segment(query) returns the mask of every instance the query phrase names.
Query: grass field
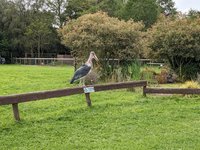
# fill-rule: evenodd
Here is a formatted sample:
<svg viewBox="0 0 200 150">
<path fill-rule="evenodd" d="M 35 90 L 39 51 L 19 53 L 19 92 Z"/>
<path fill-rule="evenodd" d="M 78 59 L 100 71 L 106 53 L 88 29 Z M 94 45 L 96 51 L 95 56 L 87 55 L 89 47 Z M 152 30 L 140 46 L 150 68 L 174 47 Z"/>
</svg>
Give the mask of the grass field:
<svg viewBox="0 0 200 150">
<path fill-rule="evenodd" d="M 124 150 L 127 149 L 133 150 L 148 149 L 169 149 L 180 150 L 178 149 L 189 150 L 200 149 L 200 98 L 196 97 L 188 98 L 180 96 L 167 97 L 159 96 L 151 96 L 143 97 L 140 90 L 134 93 L 123 90 L 112 91 L 93 93 L 91 95 L 93 105 L 90 109 L 86 105 L 84 95 L 77 95 L 73 96 L 41 101 L 37 101 L 19 104 L 20 113 L 22 121 L 18 122 L 14 122 L 11 106 L 0 106 L 0 150 L 8 149 L 15 150 L 41 149 L 48 150 L 70 150 L 107 149 L 111 150 L 120 149 Z M 18 93 L 62 88 L 70 86 L 69 81 L 73 73 L 73 67 L 56 67 L 34 66 L 0 65 L 0 95 L 4 95 Z"/>
</svg>

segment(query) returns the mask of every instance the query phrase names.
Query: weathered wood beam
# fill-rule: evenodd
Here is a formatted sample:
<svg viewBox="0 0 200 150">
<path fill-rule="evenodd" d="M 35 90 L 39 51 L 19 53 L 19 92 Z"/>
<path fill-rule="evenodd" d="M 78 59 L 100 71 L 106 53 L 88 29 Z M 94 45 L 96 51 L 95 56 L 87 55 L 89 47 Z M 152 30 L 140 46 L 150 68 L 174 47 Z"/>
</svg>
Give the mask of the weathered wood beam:
<svg viewBox="0 0 200 150">
<path fill-rule="evenodd" d="M 30 93 L 20 94 L 5 96 L 0 96 L 0 105 L 16 104 L 17 103 L 27 102 L 37 100 L 42 100 L 51 98 L 55 98 L 60 97 L 73 95 L 78 94 L 83 94 L 84 92 L 83 87 L 77 87 L 73 88 L 69 88 L 56 90 L 45 91 L 39 92 L 34 92 Z M 148 82 L 144 81 L 133 81 L 135 82 L 117 83 L 101 85 L 95 85 L 91 87 L 94 87 L 95 92 L 102 91 L 120 89 L 126 88 L 139 87 L 146 86 Z"/>
<path fill-rule="evenodd" d="M 182 88 L 145 88 L 144 91 L 145 94 L 200 94 L 200 89 L 196 89 Z"/>
</svg>

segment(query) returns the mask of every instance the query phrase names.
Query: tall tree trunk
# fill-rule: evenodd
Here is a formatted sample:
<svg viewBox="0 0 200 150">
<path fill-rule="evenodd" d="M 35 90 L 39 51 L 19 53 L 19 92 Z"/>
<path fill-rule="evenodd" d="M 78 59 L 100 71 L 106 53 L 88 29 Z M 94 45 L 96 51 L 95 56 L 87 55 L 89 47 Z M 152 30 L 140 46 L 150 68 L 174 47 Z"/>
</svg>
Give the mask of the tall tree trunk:
<svg viewBox="0 0 200 150">
<path fill-rule="evenodd" d="M 61 9 L 61 3 L 63 3 L 59 0 L 58 1 L 58 10 L 59 24 L 60 29 L 62 26 L 62 22 Z"/>
<path fill-rule="evenodd" d="M 31 45 L 31 58 L 35 57 L 34 56 L 33 47 Z"/>
<path fill-rule="evenodd" d="M 40 55 L 40 37 L 39 37 L 37 49 L 38 54 L 38 58 L 42 57 Z"/>
</svg>

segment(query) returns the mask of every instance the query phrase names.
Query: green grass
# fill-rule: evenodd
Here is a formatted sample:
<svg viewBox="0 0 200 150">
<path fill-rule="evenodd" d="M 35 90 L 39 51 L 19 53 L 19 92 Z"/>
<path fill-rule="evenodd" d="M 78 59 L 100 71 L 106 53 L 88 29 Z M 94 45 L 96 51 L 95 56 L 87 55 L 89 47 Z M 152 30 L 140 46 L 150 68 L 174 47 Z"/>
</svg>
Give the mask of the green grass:
<svg viewBox="0 0 200 150">
<path fill-rule="evenodd" d="M 65 149 L 69 150 L 80 149 L 90 150 L 97 149 L 128 149 L 132 150 L 139 149 L 180 149 L 187 150 L 199 149 L 200 145 L 200 97 L 195 97 L 189 98 L 178 96 L 169 97 L 157 96 L 151 96 L 143 97 L 140 88 L 137 93 L 129 92 L 122 90 L 102 92 L 92 93 L 91 96 L 93 107 L 87 108 L 84 95 L 78 95 L 53 99 L 23 103 L 19 104 L 20 114 L 22 119 L 19 123 L 14 121 L 12 111 L 10 105 L 4 106 L 0 106 L 0 149 L 22 150 L 33 149 L 61 150 Z M 69 81 L 73 73 L 73 67 L 56 67 L 34 66 L 26 66 L 2 65 L 0 68 L 0 95 L 5 95 L 10 94 L 69 87 Z"/>
<path fill-rule="evenodd" d="M 5 65 L 1 65 L 0 68 L 0 83 L 1 87 L 0 90 L 0 94 L 3 95 L 15 93 L 21 93 L 35 91 L 45 90 L 59 88 L 68 87 L 69 85 L 69 81 L 73 73 L 73 67 L 68 67 L 68 69 L 65 67 L 54 67 L 34 66 L 23 66 L 17 65 L 19 66 Z"/>
</svg>

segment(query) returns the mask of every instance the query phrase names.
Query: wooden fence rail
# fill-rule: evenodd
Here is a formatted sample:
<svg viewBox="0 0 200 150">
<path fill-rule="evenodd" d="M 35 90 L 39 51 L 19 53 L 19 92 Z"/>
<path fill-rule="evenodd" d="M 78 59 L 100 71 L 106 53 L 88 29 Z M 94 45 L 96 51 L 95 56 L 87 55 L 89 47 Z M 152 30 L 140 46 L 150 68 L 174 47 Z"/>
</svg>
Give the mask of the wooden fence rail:
<svg viewBox="0 0 200 150">
<path fill-rule="evenodd" d="M 73 65 L 74 63 L 74 58 L 13 58 L 12 62 L 17 64 L 36 65 L 55 65 L 56 63 L 59 64 L 64 64 Z"/>
<path fill-rule="evenodd" d="M 74 65 L 75 63 L 75 58 L 70 58 L 72 57 L 66 58 L 55 58 L 57 57 L 51 58 L 30 58 L 24 57 L 26 58 L 12 58 L 12 63 L 18 64 L 29 65 L 50 65 L 63 64 Z M 162 60 L 146 59 L 138 59 L 137 61 L 141 63 L 141 64 L 145 64 L 153 66 L 159 66 L 164 64 L 164 60 L 160 61 Z M 114 58 L 110 58 L 109 60 L 110 62 L 114 62 L 119 63 L 119 59 Z M 134 61 L 130 59 L 129 61 Z M 102 60 L 104 59 L 99 59 Z"/>
<path fill-rule="evenodd" d="M 117 83 L 101 85 L 97 85 L 84 87 L 78 87 L 70 88 L 55 90 L 46 91 L 29 93 L 12 95 L 4 96 L 0 96 L 0 105 L 7 105 L 12 104 L 13 112 L 15 120 L 19 121 L 20 119 L 18 104 L 20 103 L 38 100 L 43 100 L 51 98 L 55 98 L 60 97 L 73 95 L 78 94 L 85 94 L 87 105 L 90 106 L 92 105 L 90 97 L 90 92 L 97 92 L 102 91 L 119 89 L 128 88 L 139 87 L 143 87 L 143 95 L 146 96 L 146 94 L 200 94 L 200 89 L 196 89 L 176 88 L 147 88 L 147 81 L 133 81 L 135 82 Z M 89 90 L 89 92 L 86 91 Z"/>
<path fill-rule="evenodd" d="M 134 82 L 118 83 L 103 85 L 97 85 L 86 87 L 81 87 L 69 88 L 56 90 L 37 92 L 29 93 L 13 95 L 5 96 L 0 96 L 0 105 L 7 105 L 12 104 L 14 116 L 15 120 L 19 121 L 20 119 L 19 113 L 18 104 L 19 103 L 27 102 L 37 100 L 42 100 L 52 98 L 67 96 L 78 94 L 82 94 L 85 93 L 87 105 L 91 107 L 90 92 L 84 92 L 85 88 L 91 88 L 95 91 L 94 92 L 102 91 L 119 89 L 137 87 L 143 87 L 143 89 L 145 89 L 147 85 L 147 81 L 136 81 Z"/>
<path fill-rule="evenodd" d="M 200 89 L 196 89 L 182 88 L 144 88 L 144 95 L 147 94 L 200 94 Z"/>
</svg>

